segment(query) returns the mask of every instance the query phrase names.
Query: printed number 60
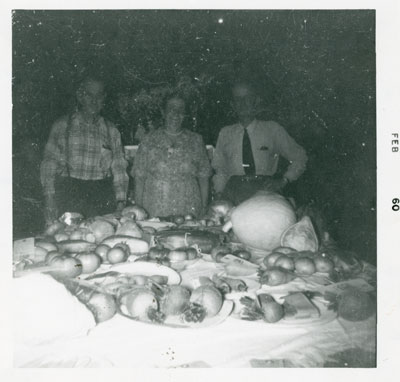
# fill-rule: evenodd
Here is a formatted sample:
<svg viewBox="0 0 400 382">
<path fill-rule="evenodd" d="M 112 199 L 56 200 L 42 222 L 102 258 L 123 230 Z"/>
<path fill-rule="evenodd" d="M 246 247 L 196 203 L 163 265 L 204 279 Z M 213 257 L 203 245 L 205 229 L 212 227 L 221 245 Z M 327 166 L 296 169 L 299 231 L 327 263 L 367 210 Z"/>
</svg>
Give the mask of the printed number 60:
<svg viewBox="0 0 400 382">
<path fill-rule="evenodd" d="M 393 205 L 392 206 L 392 210 L 395 211 L 399 211 L 400 207 L 399 202 L 400 204 L 400 199 L 396 198 L 395 197 L 392 201 Z"/>
</svg>

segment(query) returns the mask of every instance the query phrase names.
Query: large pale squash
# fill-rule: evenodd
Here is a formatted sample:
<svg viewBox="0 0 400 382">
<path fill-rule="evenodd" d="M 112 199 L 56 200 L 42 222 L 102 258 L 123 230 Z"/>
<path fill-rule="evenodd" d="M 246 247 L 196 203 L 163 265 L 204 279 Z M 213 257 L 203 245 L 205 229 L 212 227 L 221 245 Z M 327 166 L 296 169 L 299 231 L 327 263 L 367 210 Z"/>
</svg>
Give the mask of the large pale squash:
<svg viewBox="0 0 400 382">
<path fill-rule="evenodd" d="M 283 196 L 270 192 L 262 191 L 242 203 L 232 210 L 230 220 L 224 227 L 224 231 L 229 230 L 231 226 L 234 233 L 240 241 L 247 246 L 257 249 L 269 251 L 279 246 L 282 233 L 296 222 L 296 216 L 293 207 Z"/>
</svg>

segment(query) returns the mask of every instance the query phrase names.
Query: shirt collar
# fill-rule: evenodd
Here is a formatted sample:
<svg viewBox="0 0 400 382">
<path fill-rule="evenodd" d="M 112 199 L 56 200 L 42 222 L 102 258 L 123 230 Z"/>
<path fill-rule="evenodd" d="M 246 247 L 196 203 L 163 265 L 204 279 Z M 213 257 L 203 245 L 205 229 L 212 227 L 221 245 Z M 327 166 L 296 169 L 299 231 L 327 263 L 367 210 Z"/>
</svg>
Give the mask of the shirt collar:
<svg viewBox="0 0 400 382">
<path fill-rule="evenodd" d="M 79 122 L 87 125 L 88 124 L 86 120 L 84 120 L 81 114 L 82 113 L 76 112 L 74 116 L 77 120 Z M 103 123 L 103 118 L 100 114 L 97 119 L 92 123 L 89 125 L 99 125 Z"/>
<path fill-rule="evenodd" d="M 248 128 L 246 128 L 248 132 L 250 132 L 255 128 L 256 122 L 258 120 L 254 119 L 247 127 Z M 245 128 L 239 121 L 239 124 L 237 124 L 241 127 L 240 128 L 244 130 Z"/>
</svg>

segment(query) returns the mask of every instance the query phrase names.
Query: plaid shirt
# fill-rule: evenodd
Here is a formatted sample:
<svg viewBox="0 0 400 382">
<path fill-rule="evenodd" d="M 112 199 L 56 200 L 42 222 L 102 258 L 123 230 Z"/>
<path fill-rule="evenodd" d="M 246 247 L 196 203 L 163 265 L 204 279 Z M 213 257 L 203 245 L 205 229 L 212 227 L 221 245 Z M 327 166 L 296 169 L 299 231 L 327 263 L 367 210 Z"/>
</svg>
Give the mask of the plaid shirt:
<svg viewBox="0 0 400 382">
<path fill-rule="evenodd" d="M 101 180 L 112 175 L 116 199 L 125 201 L 127 192 L 129 179 L 126 171 L 128 163 L 125 159 L 119 132 L 110 122 L 106 122 L 101 116 L 95 123 L 86 123 L 78 112 L 70 118 L 68 146 L 68 151 L 66 150 L 68 117 L 63 117 L 54 123 L 44 152 L 44 156 L 41 166 L 41 181 L 45 195 L 55 194 L 55 176 L 70 176 L 74 178 L 85 180 Z"/>
</svg>

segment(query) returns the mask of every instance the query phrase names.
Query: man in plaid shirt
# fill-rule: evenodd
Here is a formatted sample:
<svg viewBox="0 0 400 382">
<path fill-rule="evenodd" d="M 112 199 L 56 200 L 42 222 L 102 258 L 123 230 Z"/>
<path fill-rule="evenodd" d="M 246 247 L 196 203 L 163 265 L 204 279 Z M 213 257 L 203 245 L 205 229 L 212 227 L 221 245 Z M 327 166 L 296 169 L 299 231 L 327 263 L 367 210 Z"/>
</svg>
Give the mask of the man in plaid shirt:
<svg viewBox="0 0 400 382">
<path fill-rule="evenodd" d="M 125 205 L 129 179 L 126 170 L 128 164 L 125 159 L 121 142 L 120 134 L 113 124 L 103 118 L 100 114 L 104 104 L 105 95 L 103 82 L 93 79 L 86 79 L 78 89 L 77 94 L 79 110 L 56 121 L 52 127 L 41 165 L 41 181 L 45 198 L 45 212 L 46 222 L 50 223 L 66 211 L 82 213 L 86 217 L 104 214 L 123 209 Z"/>
</svg>

